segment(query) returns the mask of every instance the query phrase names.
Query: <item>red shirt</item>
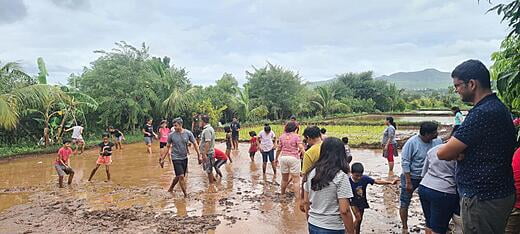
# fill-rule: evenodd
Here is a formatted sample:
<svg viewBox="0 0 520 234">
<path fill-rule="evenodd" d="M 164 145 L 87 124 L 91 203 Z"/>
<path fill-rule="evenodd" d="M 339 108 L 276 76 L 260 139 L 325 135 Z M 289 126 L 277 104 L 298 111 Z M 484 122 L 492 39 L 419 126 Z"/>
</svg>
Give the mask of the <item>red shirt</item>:
<svg viewBox="0 0 520 234">
<path fill-rule="evenodd" d="M 258 151 L 257 144 L 257 137 L 252 137 L 249 142 L 250 142 L 250 145 L 249 152 L 256 152 Z"/>
<path fill-rule="evenodd" d="M 512 168 L 514 177 L 516 192 L 516 201 L 514 207 L 516 208 L 520 208 L 520 148 L 515 151 L 512 161 Z"/>
<path fill-rule="evenodd" d="M 66 163 L 70 157 L 70 156 L 73 152 L 71 148 L 66 149 L 66 148 L 63 147 L 58 150 L 58 155 L 63 162 Z M 56 160 L 55 164 L 58 165 L 59 165 L 62 163 L 58 160 Z"/>
<path fill-rule="evenodd" d="M 226 160 L 228 159 L 226 154 L 222 151 L 216 148 L 214 149 L 215 155 L 215 159 L 220 160 Z"/>
</svg>

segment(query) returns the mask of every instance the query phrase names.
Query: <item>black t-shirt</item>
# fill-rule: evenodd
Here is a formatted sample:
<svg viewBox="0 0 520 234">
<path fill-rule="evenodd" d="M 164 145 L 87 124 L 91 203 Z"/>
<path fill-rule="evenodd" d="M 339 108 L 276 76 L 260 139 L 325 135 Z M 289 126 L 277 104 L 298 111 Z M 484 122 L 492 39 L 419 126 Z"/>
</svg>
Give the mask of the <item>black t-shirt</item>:
<svg viewBox="0 0 520 234">
<path fill-rule="evenodd" d="M 237 122 L 232 122 L 230 125 L 230 127 L 232 131 L 232 133 L 236 134 L 237 132 L 238 134 L 238 129 L 240 129 L 240 124 L 237 120 Z"/>
<path fill-rule="evenodd" d="M 363 175 L 359 181 L 358 182 L 354 182 L 351 177 L 349 178 L 352 190 L 354 196 L 353 197 L 349 199 L 351 203 L 352 206 L 356 206 L 360 209 L 364 209 L 369 208 L 369 206 L 366 195 L 366 189 L 368 184 L 374 185 L 375 181 L 375 180 L 368 176 Z"/>
<path fill-rule="evenodd" d="M 97 145 L 100 147 L 100 151 L 103 156 L 111 156 L 112 154 L 112 147 L 115 145 L 111 142 L 106 142 L 108 143 L 102 142 L 101 143 Z"/>
<path fill-rule="evenodd" d="M 118 137 L 122 136 L 121 132 L 117 129 L 116 129 L 112 131 L 110 131 L 110 134 L 116 137 Z"/>
<path fill-rule="evenodd" d="M 152 125 L 144 124 L 142 128 L 143 129 L 145 130 L 143 131 L 150 133 L 150 135 L 144 134 L 144 137 L 153 137 L 153 127 Z"/>
</svg>

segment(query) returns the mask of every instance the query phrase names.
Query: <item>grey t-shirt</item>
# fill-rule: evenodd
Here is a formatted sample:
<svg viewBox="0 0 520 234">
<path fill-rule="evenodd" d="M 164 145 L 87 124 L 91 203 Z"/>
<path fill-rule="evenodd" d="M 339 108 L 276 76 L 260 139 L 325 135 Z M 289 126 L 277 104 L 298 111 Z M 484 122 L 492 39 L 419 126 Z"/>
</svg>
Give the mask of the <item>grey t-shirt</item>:
<svg viewBox="0 0 520 234">
<path fill-rule="evenodd" d="M 439 145 L 434 147 L 428 151 L 427 155 L 422 172 L 423 179 L 422 179 L 420 184 L 431 189 L 446 193 L 455 194 L 457 193 L 457 189 L 455 180 L 456 160 L 448 161 L 438 159 L 437 154 L 438 149 L 443 145 Z"/>
<path fill-rule="evenodd" d="M 213 128 L 208 124 L 203 128 L 201 135 L 201 139 L 199 148 L 202 153 L 204 148 L 205 148 L 208 143 L 209 145 L 208 155 L 209 154 L 214 154 L 215 136 L 215 132 Z"/>
<path fill-rule="evenodd" d="M 339 171 L 334 178 L 329 184 L 328 186 L 318 191 L 311 190 L 311 182 L 315 174 L 316 170 L 314 169 L 309 173 L 307 181 L 304 185 L 304 190 L 309 193 L 309 201 L 311 202 L 308 222 L 311 224 L 322 228 L 334 230 L 344 230 L 345 228 L 344 224 L 339 211 L 339 204 L 338 199 L 343 198 L 352 198 L 353 194 L 348 175 L 342 171 Z"/>
<path fill-rule="evenodd" d="M 401 160 L 402 172 L 411 174 L 411 178 L 420 179 L 422 178 L 422 172 L 425 160 L 427 156 L 428 151 L 434 147 L 443 143 L 441 138 L 433 139 L 431 142 L 427 143 L 422 140 L 419 135 L 414 135 L 406 142 L 404 146 L 401 154 L 402 156 Z"/>
<path fill-rule="evenodd" d="M 183 160 L 187 158 L 188 152 L 188 146 L 187 146 L 189 142 L 195 143 L 196 142 L 194 136 L 191 131 L 185 129 L 181 132 L 178 132 L 174 131 L 169 134 L 168 138 L 167 143 L 172 145 L 172 150 L 171 152 L 172 160 Z"/>
<path fill-rule="evenodd" d="M 392 144 L 397 144 L 396 137 L 395 139 L 396 134 L 396 130 L 393 125 L 389 125 L 385 130 L 383 134 L 382 143 L 384 145 L 388 142 L 389 138 L 393 139 L 391 141 Z"/>
</svg>

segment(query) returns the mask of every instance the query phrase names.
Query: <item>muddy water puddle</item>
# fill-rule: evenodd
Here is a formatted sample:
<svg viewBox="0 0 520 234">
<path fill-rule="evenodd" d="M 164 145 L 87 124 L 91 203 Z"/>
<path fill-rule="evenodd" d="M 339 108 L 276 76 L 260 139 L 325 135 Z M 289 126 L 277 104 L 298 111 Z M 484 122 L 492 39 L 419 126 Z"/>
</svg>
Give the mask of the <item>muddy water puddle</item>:
<svg viewBox="0 0 520 234">
<path fill-rule="evenodd" d="M 221 168 L 224 176 L 217 181 L 215 188 L 209 190 L 206 176 L 198 163 L 194 154 L 190 156 L 187 179 L 188 198 L 184 199 L 178 185 L 173 194 L 166 192 L 173 176 L 171 163 L 160 169 L 158 162 L 158 145 L 154 147 L 155 152 L 152 156 L 148 155 L 143 144 L 124 145 L 123 151 L 115 151 L 110 169 L 112 180 L 105 183 L 106 176 L 104 168 L 100 167 L 92 182 L 87 182 L 88 176 L 95 164 L 97 157 L 97 150 L 90 150 L 81 155 L 71 157 L 71 164 L 76 173 L 72 187 L 61 189 L 57 188 L 57 177 L 53 165 L 55 154 L 33 156 L 0 162 L 0 233 L 82 232 L 92 233 L 103 232 L 161 232 L 194 233 L 307 233 L 305 215 L 298 210 L 299 200 L 293 192 L 284 197 L 279 194 L 280 175 L 274 176 L 268 166 L 267 175 L 262 175 L 261 157 L 258 152 L 253 164 L 247 154 L 248 144 L 241 144 L 239 151 L 232 151 L 233 163 L 229 163 Z M 369 186 L 367 193 L 371 208 L 366 210 L 362 227 L 363 233 L 400 233 L 398 213 L 399 201 L 399 185 L 383 186 Z M 376 178 L 388 178 L 386 161 L 381 156 L 381 151 L 353 149 L 354 161 L 362 162 L 365 166 L 366 174 Z M 419 226 L 422 220 L 418 198 L 415 194 L 410 211 L 409 227 Z M 396 174 L 400 173 L 399 157 L 396 161 Z M 218 144 L 217 148 L 224 149 L 226 145 Z"/>
</svg>

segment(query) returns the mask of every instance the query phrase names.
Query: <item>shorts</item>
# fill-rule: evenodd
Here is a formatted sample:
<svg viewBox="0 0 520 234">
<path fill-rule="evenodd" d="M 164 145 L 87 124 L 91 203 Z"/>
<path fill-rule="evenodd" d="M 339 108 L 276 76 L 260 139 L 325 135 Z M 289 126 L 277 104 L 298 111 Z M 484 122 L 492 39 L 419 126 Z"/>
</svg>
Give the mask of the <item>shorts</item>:
<svg viewBox="0 0 520 234">
<path fill-rule="evenodd" d="M 200 139 L 200 136 L 202 132 L 201 130 L 195 130 L 191 133 L 193 133 L 195 138 Z"/>
<path fill-rule="evenodd" d="M 212 153 L 211 153 L 207 155 L 207 159 L 209 160 L 204 161 L 202 165 L 205 172 L 209 174 L 210 173 L 212 173 L 213 169 L 213 168 L 215 164 L 214 154 Z"/>
<path fill-rule="evenodd" d="M 265 163 L 267 163 L 268 159 L 270 160 L 268 161 L 272 163 L 274 160 L 274 149 L 270 149 L 272 150 L 265 152 L 261 152 L 263 161 Z"/>
<path fill-rule="evenodd" d="M 418 189 L 419 194 L 422 208 L 426 223 L 426 227 L 430 228 L 436 233 L 446 233 L 448 229 L 449 223 L 455 211 L 460 209 L 459 204 L 459 196 L 456 194 L 451 194 L 442 192 L 420 185 Z"/>
<path fill-rule="evenodd" d="M 72 143 L 75 144 L 84 144 L 84 140 L 81 138 L 72 138 Z"/>
<path fill-rule="evenodd" d="M 239 138 L 239 132 L 232 132 L 232 140 L 237 141 Z"/>
<path fill-rule="evenodd" d="M 254 157 L 256 153 L 257 152 L 249 152 L 250 157 Z"/>
<path fill-rule="evenodd" d="M 220 159 L 216 160 L 215 165 L 214 165 L 217 170 L 219 168 L 227 162 L 227 160 L 223 160 Z"/>
<path fill-rule="evenodd" d="M 181 160 L 172 160 L 175 176 L 185 176 L 187 170 L 188 162 L 188 158 Z"/>
<path fill-rule="evenodd" d="M 59 164 L 55 164 L 55 168 L 59 176 L 63 176 L 68 175 L 72 173 L 73 175 L 74 171 L 71 169 L 73 168 L 67 167 L 64 165 Z"/>
<path fill-rule="evenodd" d="M 280 161 L 280 169 L 282 174 L 288 174 L 286 173 L 295 174 L 299 174 L 301 171 L 301 164 L 299 159 L 293 156 L 283 156 L 282 154 Z"/>
<path fill-rule="evenodd" d="M 120 142 L 123 141 L 123 136 L 118 136 L 120 137 L 115 137 L 116 142 Z"/>
<path fill-rule="evenodd" d="M 345 230 L 335 230 L 327 229 L 316 226 L 309 223 L 308 224 L 309 234 L 344 234 L 345 232 Z"/>
<path fill-rule="evenodd" d="M 152 144 L 153 140 L 153 137 L 144 137 L 144 141 L 146 145 L 147 144 L 148 146 L 148 144 Z"/>
<path fill-rule="evenodd" d="M 167 144 L 167 142 L 160 142 L 160 147 L 161 149 L 165 147 Z"/>
<path fill-rule="evenodd" d="M 410 205 L 413 192 L 418 188 L 422 179 L 412 178 L 411 177 L 412 187 L 412 192 L 410 193 L 409 194 L 406 190 L 406 182 L 405 175 L 403 174 L 401 174 L 400 181 L 401 185 L 400 200 L 400 208 L 403 208 L 408 209 L 409 205 Z"/>
<path fill-rule="evenodd" d="M 112 161 L 111 158 L 111 156 L 104 156 L 100 155 L 97 160 L 96 163 L 102 165 L 110 165 Z"/>
</svg>

